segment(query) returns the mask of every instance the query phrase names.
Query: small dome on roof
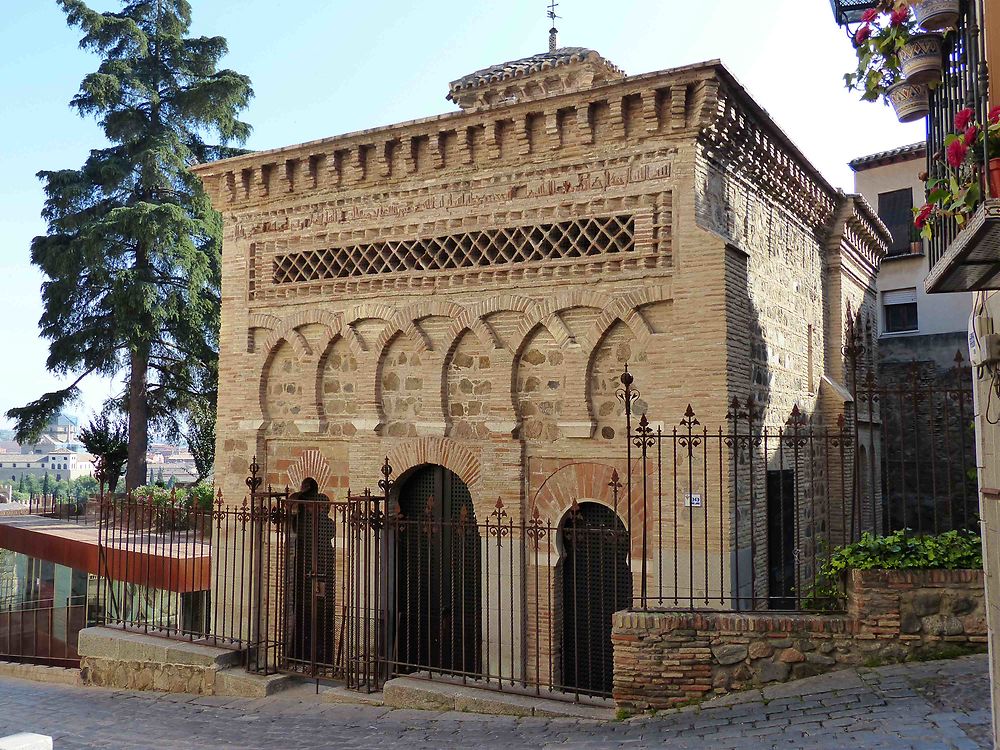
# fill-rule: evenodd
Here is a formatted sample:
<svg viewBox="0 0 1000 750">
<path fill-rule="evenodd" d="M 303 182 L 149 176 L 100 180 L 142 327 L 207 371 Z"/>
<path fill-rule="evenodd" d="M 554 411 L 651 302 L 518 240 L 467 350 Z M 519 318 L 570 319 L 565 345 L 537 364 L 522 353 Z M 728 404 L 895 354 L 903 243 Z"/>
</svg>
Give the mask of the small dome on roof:
<svg viewBox="0 0 1000 750">
<path fill-rule="evenodd" d="M 582 47 L 564 47 L 525 58 L 493 65 L 463 76 L 450 84 L 448 98 L 466 110 L 530 100 L 581 89 L 624 78 L 626 73 L 594 50 Z M 533 89 L 528 87 L 529 82 L 537 84 Z"/>
</svg>

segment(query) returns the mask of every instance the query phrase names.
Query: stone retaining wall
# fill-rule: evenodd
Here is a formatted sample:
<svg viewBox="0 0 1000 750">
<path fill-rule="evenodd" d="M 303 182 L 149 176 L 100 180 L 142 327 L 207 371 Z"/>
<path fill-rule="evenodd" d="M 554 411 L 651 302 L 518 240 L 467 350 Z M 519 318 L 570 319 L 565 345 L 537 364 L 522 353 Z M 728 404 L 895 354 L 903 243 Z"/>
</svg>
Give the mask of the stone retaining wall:
<svg viewBox="0 0 1000 750">
<path fill-rule="evenodd" d="M 947 653 L 946 649 L 984 649 L 987 640 L 982 571 L 967 570 L 935 571 L 852 571 L 847 586 L 847 613 L 836 615 L 651 611 L 626 611 L 615 614 L 613 626 L 614 660 L 614 697 L 618 706 L 629 709 L 665 708 L 763 684 L 801 678 L 836 669 Z"/>
<path fill-rule="evenodd" d="M 208 695 L 217 694 L 216 679 L 223 670 L 238 665 L 241 657 L 239 653 L 181 641 L 176 641 L 111 628 L 93 627 L 79 631 L 79 652 L 81 656 L 81 677 L 84 684 L 133 690 L 151 690 Z"/>
</svg>

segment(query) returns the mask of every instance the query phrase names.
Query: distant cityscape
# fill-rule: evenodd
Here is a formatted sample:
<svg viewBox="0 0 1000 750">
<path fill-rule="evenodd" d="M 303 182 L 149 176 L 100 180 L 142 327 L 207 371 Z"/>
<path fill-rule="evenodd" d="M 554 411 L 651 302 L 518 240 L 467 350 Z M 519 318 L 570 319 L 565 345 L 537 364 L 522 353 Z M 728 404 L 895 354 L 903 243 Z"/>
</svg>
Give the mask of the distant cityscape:
<svg viewBox="0 0 1000 750">
<path fill-rule="evenodd" d="M 0 430 L 0 486 L 19 483 L 24 476 L 42 479 L 47 475 L 52 481 L 69 481 L 94 475 L 94 456 L 89 453 L 79 439 L 80 426 L 78 417 L 61 413 L 51 420 L 35 444 L 18 444 L 12 430 Z M 148 484 L 161 483 L 168 485 L 193 482 L 198 477 L 193 455 L 183 446 L 162 442 L 150 443 L 147 455 L 147 462 L 149 473 Z"/>
</svg>

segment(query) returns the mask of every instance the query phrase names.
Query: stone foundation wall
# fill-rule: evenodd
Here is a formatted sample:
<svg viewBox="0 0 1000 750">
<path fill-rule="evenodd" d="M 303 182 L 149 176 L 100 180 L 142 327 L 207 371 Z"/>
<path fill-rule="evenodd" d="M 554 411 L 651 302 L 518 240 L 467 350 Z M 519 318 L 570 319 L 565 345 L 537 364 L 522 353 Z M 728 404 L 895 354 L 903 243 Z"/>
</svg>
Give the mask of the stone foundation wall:
<svg viewBox="0 0 1000 750">
<path fill-rule="evenodd" d="M 664 708 L 769 683 L 797 679 L 841 668 L 940 654 L 955 648 L 985 649 L 987 640 L 982 571 L 966 570 L 936 571 L 852 571 L 847 586 L 848 611 L 842 615 L 647 611 L 616 613 L 613 625 L 615 702 L 626 709 Z"/>
<path fill-rule="evenodd" d="M 241 653 L 104 627 L 92 627 L 80 631 L 79 650 L 81 657 L 80 675 L 84 684 L 105 687 L 133 690 L 149 690 L 207 695 L 219 694 L 216 683 L 220 672 L 240 664 Z"/>
</svg>

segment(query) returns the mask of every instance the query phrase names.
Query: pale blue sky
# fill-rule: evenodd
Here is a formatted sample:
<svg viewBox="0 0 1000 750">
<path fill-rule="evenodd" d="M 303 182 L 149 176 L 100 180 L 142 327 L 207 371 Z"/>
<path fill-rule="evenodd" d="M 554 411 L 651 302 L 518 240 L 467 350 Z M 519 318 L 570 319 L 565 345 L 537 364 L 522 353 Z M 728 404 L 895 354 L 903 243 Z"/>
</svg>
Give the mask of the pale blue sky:
<svg viewBox="0 0 1000 750">
<path fill-rule="evenodd" d="M 453 110 L 445 98 L 448 81 L 491 64 L 532 54 L 546 49 L 548 24 L 543 0 L 397 2 L 386 0 L 192 0 L 195 33 L 226 36 L 231 52 L 223 64 L 251 76 L 257 95 L 245 117 L 255 128 L 249 147 L 266 149 Z M 561 0 L 560 45 L 593 47 L 632 75 L 719 57 L 834 185 L 850 191 L 853 177 L 846 164 L 852 157 L 923 139 L 923 124 L 899 125 L 887 107 L 862 103 L 843 88 L 842 76 L 852 68 L 853 52 L 844 32 L 834 25 L 828 0 L 617 0 Z M 0 362 L 0 413 L 33 399 L 58 382 L 43 368 L 48 344 L 37 336 L 41 277 L 29 264 L 29 240 L 46 229 L 39 217 L 44 197 L 35 173 L 42 169 L 79 168 L 90 148 L 102 145 L 100 130 L 92 121 L 82 120 L 67 107 L 83 76 L 97 66 L 96 58 L 78 49 L 78 30 L 68 28 L 54 0 L 3 0 L 4 14 L 0 35 L 0 240 Z M 75 411 L 85 418 L 109 393 L 108 383 L 89 383 Z M 121 8 L 115 0 L 91 0 L 99 11 Z"/>
</svg>

